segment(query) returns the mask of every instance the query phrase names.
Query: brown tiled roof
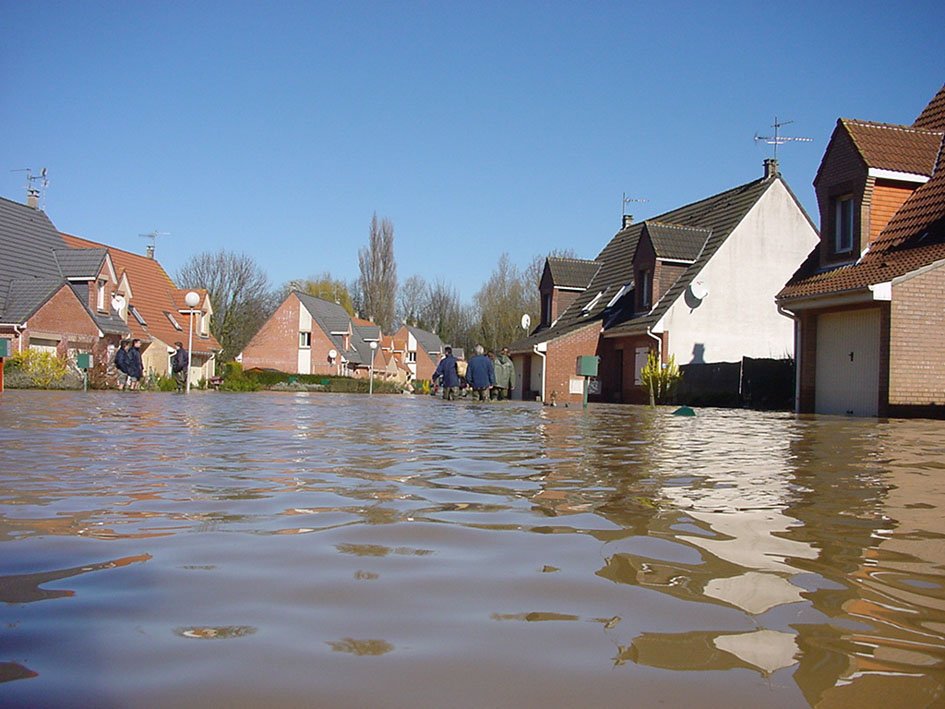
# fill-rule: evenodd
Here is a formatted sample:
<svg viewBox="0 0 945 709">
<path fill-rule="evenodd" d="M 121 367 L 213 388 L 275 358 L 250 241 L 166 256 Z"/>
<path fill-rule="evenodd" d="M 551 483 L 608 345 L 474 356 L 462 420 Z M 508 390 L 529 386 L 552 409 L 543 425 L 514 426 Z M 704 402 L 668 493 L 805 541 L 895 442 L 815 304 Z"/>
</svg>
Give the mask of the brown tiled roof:
<svg viewBox="0 0 945 709">
<path fill-rule="evenodd" d="M 945 258 L 945 170 L 939 169 L 931 180 L 917 189 L 907 200 L 863 256 L 855 263 L 824 271 L 818 271 L 819 253 L 816 248 L 777 297 L 779 301 L 785 301 L 860 289 L 898 277 Z"/>
<path fill-rule="evenodd" d="M 941 144 L 943 135 L 942 131 L 927 130 L 906 126 L 870 122 L 848 119 L 840 119 L 839 124 L 846 130 L 868 167 L 929 176 L 932 174 Z"/>
<path fill-rule="evenodd" d="M 930 130 L 945 131 L 945 84 L 942 87 L 916 119 L 912 127 Z"/>
<path fill-rule="evenodd" d="M 600 262 L 591 260 L 556 257 L 548 257 L 547 261 L 554 286 L 570 288 L 586 288 L 601 266 Z"/>
<path fill-rule="evenodd" d="M 661 259 L 679 260 L 692 262 L 698 257 L 711 233 L 709 230 L 700 228 L 648 220 L 645 224 L 645 229 L 649 236 L 657 257 Z"/>
<path fill-rule="evenodd" d="M 71 248 L 107 248 L 119 279 L 126 272 L 132 293 L 127 322 L 133 337 L 148 340 L 156 338 L 169 345 L 179 340 L 186 342 L 188 333 L 188 317 L 178 311 L 190 308 L 184 302 L 184 298 L 189 289 L 178 289 L 157 260 L 91 241 L 83 238 L 63 233 L 62 238 Z M 209 354 L 222 348 L 213 336 L 199 337 L 195 330 L 193 342 L 194 353 Z M 146 324 L 141 325 L 130 311 L 131 305 L 140 313 Z M 177 330 L 165 313 L 171 313 L 183 330 Z M 204 297 L 206 291 L 197 290 Z"/>
</svg>

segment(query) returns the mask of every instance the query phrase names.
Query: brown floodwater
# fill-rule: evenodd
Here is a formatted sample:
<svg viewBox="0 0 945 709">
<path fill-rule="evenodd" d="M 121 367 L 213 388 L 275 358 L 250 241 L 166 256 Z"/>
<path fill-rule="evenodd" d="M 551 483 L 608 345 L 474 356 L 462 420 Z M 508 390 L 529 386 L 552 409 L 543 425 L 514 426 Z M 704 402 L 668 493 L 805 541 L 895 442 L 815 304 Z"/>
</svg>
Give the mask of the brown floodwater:
<svg viewBox="0 0 945 709">
<path fill-rule="evenodd" d="M 0 706 L 653 707 L 930 707 L 945 703 L 945 422 L 872 420 L 706 409 L 691 419 L 641 407 L 544 408 L 519 402 L 476 404 L 415 397 L 312 394 L 133 394 L 6 391 L 0 399 Z"/>
</svg>

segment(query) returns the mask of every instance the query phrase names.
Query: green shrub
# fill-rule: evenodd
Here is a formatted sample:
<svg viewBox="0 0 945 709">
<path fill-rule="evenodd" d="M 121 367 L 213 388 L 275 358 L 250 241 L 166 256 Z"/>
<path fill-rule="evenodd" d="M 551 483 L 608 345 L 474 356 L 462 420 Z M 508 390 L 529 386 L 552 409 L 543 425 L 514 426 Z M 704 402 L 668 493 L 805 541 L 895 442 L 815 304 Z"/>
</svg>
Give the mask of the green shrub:
<svg viewBox="0 0 945 709">
<path fill-rule="evenodd" d="M 223 369 L 223 381 L 220 387 L 221 391 L 237 392 L 256 391 L 260 388 L 259 383 L 245 373 L 240 363 L 232 361 L 224 364 Z"/>
<path fill-rule="evenodd" d="M 27 349 L 11 356 L 6 362 L 6 367 L 23 376 L 19 377 L 14 376 L 14 380 L 20 385 L 27 388 L 33 387 L 45 389 L 56 388 L 75 388 L 75 376 L 69 377 L 70 373 L 74 375 L 65 360 L 49 352 Z M 81 377 L 77 384 L 81 387 Z"/>
<path fill-rule="evenodd" d="M 668 403 L 672 398 L 682 375 L 672 354 L 665 366 L 661 365 L 656 351 L 650 351 L 646 364 L 641 370 L 641 381 L 644 387 L 649 393 L 651 406 L 657 403 Z"/>
</svg>

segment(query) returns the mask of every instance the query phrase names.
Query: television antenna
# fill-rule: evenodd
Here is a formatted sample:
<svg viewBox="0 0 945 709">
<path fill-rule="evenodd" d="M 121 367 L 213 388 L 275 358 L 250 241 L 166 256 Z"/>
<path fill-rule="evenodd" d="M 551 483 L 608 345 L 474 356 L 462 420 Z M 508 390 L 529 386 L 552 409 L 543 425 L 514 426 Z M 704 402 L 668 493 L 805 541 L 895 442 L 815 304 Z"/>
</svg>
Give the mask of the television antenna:
<svg viewBox="0 0 945 709">
<path fill-rule="evenodd" d="M 45 191 L 49 184 L 47 168 L 43 167 L 38 175 L 34 175 L 31 168 L 14 169 L 10 172 L 27 172 L 26 190 L 28 199 L 31 197 L 35 198 L 42 209 L 45 205 Z M 32 185 L 37 180 L 40 184 L 40 190 Z"/>
<path fill-rule="evenodd" d="M 773 146 L 773 158 L 777 160 L 777 150 L 778 146 L 791 142 L 812 142 L 812 138 L 806 137 L 794 137 L 781 135 L 779 132 L 781 128 L 794 122 L 793 120 L 781 121 L 776 116 L 772 125 L 774 132 L 774 136 L 762 136 L 756 133 L 754 139 L 756 143 L 762 141 Z"/>
<path fill-rule="evenodd" d="M 643 198 L 638 198 L 628 197 L 626 192 L 622 193 L 621 211 L 621 215 L 627 214 L 626 208 L 627 209 L 626 205 L 630 203 L 645 203 L 650 200 Z"/>
<path fill-rule="evenodd" d="M 137 235 L 141 238 L 145 238 L 150 240 L 150 243 L 148 247 L 148 253 L 151 258 L 153 258 L 156 244 L 157 237 L 162 236 L 168 236 L 171 234 L 167 232 L 161 232 L 154 230 L 151 232 Z"/>
</svg>

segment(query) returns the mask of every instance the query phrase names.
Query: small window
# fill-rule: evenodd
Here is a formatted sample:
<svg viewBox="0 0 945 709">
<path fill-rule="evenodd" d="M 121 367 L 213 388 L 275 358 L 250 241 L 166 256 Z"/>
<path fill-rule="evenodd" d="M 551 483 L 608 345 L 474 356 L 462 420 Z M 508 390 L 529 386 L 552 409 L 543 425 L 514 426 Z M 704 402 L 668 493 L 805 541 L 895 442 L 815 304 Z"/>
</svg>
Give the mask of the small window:
<svg viewBox="0 0 945 709">
<path fill-rule="evenodd" d="M 835 212 L 835 221 L 834 244 L 836 253 L 845 253 L 853 250 L 854 232 L 854 199 L 850 196 L 845 196 L 835 200 L 834 206 Z"/>
<path fill-rule="evenodd" d="M 416 351 L 411 351 L 407 353 L 407 362 L 411 363 L 415 363 L 417 360 L 417 355 Z"/>
<path fill-rule="evenodd" d="M 588 315 L 591 311 L 597 304 L 603 295 L 605 291 L 601 291 L 596 294 L 593 299 L 585 305 L 582 310 L 582 316 Z"/>
<path fill-rule="evenodd" d="M 139 324 L 143 326 L 148 326 L 146 321 L 134 305 L 130 306 L 130 311 Z"/>
<path fill-rule="evenodd" d="M 183 329 L 172 313 L 168 312 L 164 312 L 169 321 L 176 330 L 181 331 Z"/>
<path fill-rule="evenodd" d="M 97 282 L 97 310 L 102 312 L 106 312 L 105 295 L 106 285 L 106 281 L 101 280 Z"/>
<path fill-rule="evenodd" d="M 618 291 L 611 300 L 607 303 L 607 308 L 613 307 L 619 300 L 630 288 L 630 284 L 624 284 Z"/>
<path fill-rule="evenodd" d="M 552 293 L 546 293 L 542 295 L 542 324 L 547 326 L 552 317 Z"/>
<path fill-rule="evenodd" d="M 304 349 L 311 348 L 311 331 L 301 331 L 299 334 L 299 347 Z"/>
<path fill-rule="evenodd" d="M 639 272 L 641 288 L 640 299 L 641 307 L 645 309 L 650 309 L 652 302 L 652 271 L 648 269 L 644 269 Z"/>
</svg>

